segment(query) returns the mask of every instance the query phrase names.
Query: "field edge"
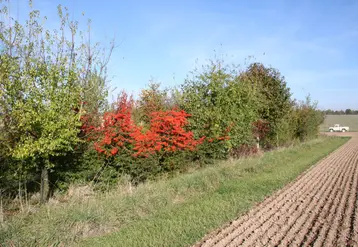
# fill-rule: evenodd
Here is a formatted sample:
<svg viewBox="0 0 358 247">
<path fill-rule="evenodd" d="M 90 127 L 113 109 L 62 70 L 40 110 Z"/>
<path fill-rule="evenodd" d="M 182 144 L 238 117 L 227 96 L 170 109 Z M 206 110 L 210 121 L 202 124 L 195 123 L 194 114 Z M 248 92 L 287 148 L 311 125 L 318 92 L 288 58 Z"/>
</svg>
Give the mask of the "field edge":
<svg viewBox="0 0 358 247">
<path fill-rule="evenodd" d="M 331 153 L 335 151 L 350 139 L 349 137 L 322 137 L 326 140 L 324 142 L 330 141 L 331 146 L 327 149 L 317 155 L 307 163 L 301 171 L 294 177 L 284 183 L 277 186 L 272 190 L 265 194 L 255 198 L 254 202 L 248 203 L 242 205 L 242 210 L 237 213 L 235 218 L 226 218 L 225 220 L 218 222 L 215 226 L 207 227 L 204 234 L 201 234 L 201 237 L 206 235 L 208 232 L 210 234 L 213 230 L 220 226 L 224 224 L 230 224 L 230 221 L 239 217 L 248 212 L 249 208 L 256 206 L 264 201 L 263 200 L 274 193 L 278 193 L 278 191 L 289 184 L 294 182 L 312 167 L 321 159 L 327 157 Z M 128 243 L 122 242 L 123 245 L 116 245 L 119 246 L 155 246 L 160 243 L 155 242 L 151 243 L 151 241 L 147 239 L 146 243 L 149 245 L 143 245 L 144 242 L 140 242 L 139 238 L 134 242 L 128 239 L 128 235 L 127 237 L 121 236 L 123 232 L 127 232 L 129 234 L 129 229 L 121 229 L 120 231 L 110 234 L 110 235 L 93 238 L 84 239 L 84 241 L 79 243 L 81 247 L 82 246 L 93 246 L 97 245 L 110 246 L 114 246 L 111 244 L 117 243 L 121 238 L 121 240 L 125 239 L 129 241 Z M 273 155 L 277 153 L 289 152 L 296 149 L 313 146 L 316 144 L 302 144 L 298 147 L 295 147 L 291 149 L 274 151 L 273 153 L 264 155 L 268 156 Z M 152 225 L 149 223 L 152 217 L 149 217 L 144 223 L 147 225 Z M 177 243 L 171 242 L 173 243 L 166 243 L 172 246 L 182 246 Z M 192 237 L 191 244 L 199 242 L 197 236 L 195 241 Z M 322 142 L 315 145 L 322 146 Z M 133 229 L 133 227 L 127 226 L 127 228 Z M 190 243 L 185 241 L 185 245 Z M 190 203 L 186 206 L 190 207 Z M 160 217 L 160 213 L 156 216 Z M 135 225 L 139 225 L 137 224 L 133 223 Z"/>
</svg>

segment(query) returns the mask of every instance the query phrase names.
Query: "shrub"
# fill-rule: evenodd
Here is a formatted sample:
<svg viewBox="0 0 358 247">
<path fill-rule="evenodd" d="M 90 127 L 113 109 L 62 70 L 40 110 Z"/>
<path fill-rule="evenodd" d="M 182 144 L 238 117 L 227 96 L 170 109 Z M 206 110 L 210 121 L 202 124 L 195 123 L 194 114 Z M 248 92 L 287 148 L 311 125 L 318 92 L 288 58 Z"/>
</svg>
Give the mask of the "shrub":
<svg viewBox="0 0 358 247">
<path fill-rule="evenodd" d="M 295 111 L 297 124 L 296 129 L 296 137 L 301 141 L 309 140 L 316 137 L 319 133 L 319 126 L 324 120 L 324 116 L 322 112 L 317 109 L 317 102 L 311 102 L 310 96 L 307 96 L 305 101 L 303 101 L 296 103 Z"/>
<path fill-rule="evenodd" d="M 202 143 L 204 136 L 198 140 L 195 140 L 192 132 L 184 130 L 184 127 L 189 124 L 187 119 L 190 115 L 182 110 L 170 110 L 168 111 L 151 112 L 150 117 L 150 129 L 144 133 L 139 130 L 135 133 L 133 135 L 135 142 L 133 150 L 137 152 L 133 155 L 137 157 L 139 156 L 148 157 L 148 156 L 156 153 L 164 156 L 167 153 L 173 153 L 177 151 L 181 151 L 188 150 L 193 151 L 197 145 Z"/>
<path fill-rule="evenodd" d="M 288 88 L 285 78 L 280 73 L 277 69 L 265 66 L 260 63 L 253 63 L 248 66 L 248 68 L 240 74 L 240 79 L 247 82 L 253 89 L 258 102 L 256 110 L 260 119 L 264 120 L 268 124 L 269 130 L 266 134 L 266 145 L 277 145 L 277 135 L 279 131 L 279 125 L 292 108 L 292 104 L 290 88 Z"/>
<path fill-rule="evenodd" d="M 93 141 L 94 148 L 104 159 L 109 166 L 115 167 L 118 173 L 123 173 L 128 174 L 136 181 L 141 181 L 154 176 L 164 171 L 171 171 L 179 169 L 182 163 L 182 159 L 186 157 L 186 151 L 194 151 L 198 145 L 202 143 L 205 138 L 195 139 L 193 133 L 184 129 L 189 123 L 187 118 L 191 116 L 182 110 L 175 109 L 164 111 L 159 111 L 151 112 L 149 117 L 150 121 L 149 129 L 145 130 L 134 123 L 132 115 L 133 100 L 126 95 L 123 91 L 112 111 L 105 113 L 103 117 L 103 123 L 98 127 L 84 125 L 84 130 L 89 136 L 89 140 Z"/>
<path fill-rule="evenodd" d="M 181 107 L 193 116 L 189 119 L 191 129 L 196 137 L 204 136 L 208 137 L 196 154 L 197 159 L 226 159 L 231 149 L 239 146 L 244 143 L 252 143 L 251 123 L 258 119 L 256 111 L 257 104 L 256 99 L 253 95 L 253 89 L 239 79 L 237 70 L 236 69 L 226 65 L 221 61 L 211 61 L 209 65 L 203 67 L 202 72 L 195 71 L 192 78 L 188 78 L 182 86 L 182 98 Z"/>
</svg>

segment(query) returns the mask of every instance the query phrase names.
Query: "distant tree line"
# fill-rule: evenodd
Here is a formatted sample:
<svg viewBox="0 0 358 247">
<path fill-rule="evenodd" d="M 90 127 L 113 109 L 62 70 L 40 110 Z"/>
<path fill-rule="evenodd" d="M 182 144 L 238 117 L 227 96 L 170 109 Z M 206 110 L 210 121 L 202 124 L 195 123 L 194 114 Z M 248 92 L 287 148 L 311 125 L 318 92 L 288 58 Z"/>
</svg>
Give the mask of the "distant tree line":
<svg viewBox="0 0 358 247">
<path fill-rule="evenodd" d="M 330 109 L 322 111 L 327 115 L 358 115 L 358 110 L 349 109 L 343 110 L 333 110 Z"/>
</svg>

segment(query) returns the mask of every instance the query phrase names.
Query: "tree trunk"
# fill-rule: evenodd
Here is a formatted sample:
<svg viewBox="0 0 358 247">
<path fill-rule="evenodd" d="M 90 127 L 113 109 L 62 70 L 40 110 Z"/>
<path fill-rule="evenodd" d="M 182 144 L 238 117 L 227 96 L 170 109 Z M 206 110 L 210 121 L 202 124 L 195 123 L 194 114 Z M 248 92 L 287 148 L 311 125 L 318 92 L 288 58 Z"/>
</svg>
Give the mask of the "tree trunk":
<svg viewBox="0 0 358 247">
<path fill-rule="evenodd" d="M 45 167 L 42 168 L 41 177 L 41 182 L 40 195 L 41 193 L 40 203 L 43 204 L 48 200 L 49 196 L 49 186 L 48 169 Z"/>
<path fill-rule="evenodd" d="M 4 223 L 4 213 L 3 208 L 2 195 L 2 191 L 0 188 L 0 223 Z"/>
<path fill-rule="evenodd" d="M 19 183 L 18 194 L 20 203 L 21 211 L 22 212 L 24 212 L 24 209 L 22 201 L 22 197 L 21 182 L 21 178 L 20 176 Z"/>
</svg>

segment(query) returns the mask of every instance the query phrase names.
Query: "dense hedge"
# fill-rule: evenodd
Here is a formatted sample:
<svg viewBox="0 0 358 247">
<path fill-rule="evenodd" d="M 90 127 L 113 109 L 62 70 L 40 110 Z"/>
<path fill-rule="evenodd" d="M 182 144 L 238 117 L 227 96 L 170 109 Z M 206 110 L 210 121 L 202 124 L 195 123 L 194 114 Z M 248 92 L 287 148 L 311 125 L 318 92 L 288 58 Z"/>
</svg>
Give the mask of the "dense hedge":
<svg viewBox="0 0 358 247">
<path fill-rule="evenodd" d="M 123 91 L 111 106 L 106 100 L 107 92 L 105 71 L 106 63 L 95 59 L 88 52 L 89 44 L 74 44 L 76 25 L 68 20 L 68 16 L 58 9 L 63 29 L 69 28 L 73 36 L 70 41 L 64 36 L 39 28 L 39 13 L 35 11 L 30 13 L 29 27 L 13 26 L 6 27 L 5 22 L 1 23 L 4 28 L 0 41 L 1 49 L 0 54 L 0 160 L 1 164 L 0 191 L 10 194 L 16 194 L 24 190 L 45 192 L 46 186 L 56 189 L 64 189 L 71 182 L 95 182 L 99 185 L 115 184 L 119 177 L 126 176 L 136 183 L 211 163 L 218 159 L 245 156 L 259 151 L 258 146 L 265 150 L 315 138 L 318 133 L 318 127 L 323 120 L 323 115 L 309 97 L 304 102 L 298 102 L 293 99 L 284 77 L 276 69 L 260 63 L 252 63 L 242 71 L 216 60 L 191 73 L 183 83 L 174 89 L 160 89 L 160 84 L 152 83 L 138 95 L 136 101 Z M 18 41 L 14 47 L 8 45 L 12 34 L 17 32 Z M 30 36 L 24 31 L 27 27 L 34 30 Z M 46 31 L 47 40 L 39 40 Z M 51 184 L 44 184 L 48 177 Z M 4 18 L 9 18 L 3 10 Z M 34 52 L 25 52 L 31 48 Z"/>
<path fill-rule="evenodd" d="M 204 67 L 202 71 L 189 78 L 176 90 L 160 90 L 158 86 L 152 84 L 142 92 L 138 100 L 134 101 L 123 92 L 109 110 L 100 115 L 95 112 L 87 112 L 81 119 L 82 125 L 80 135 L 83 141 L 76 153 L 70 153 L 56 158 L 53 162 L 59 162 L 58 169 L 50 174 L 50 178 L 56 188 L 66 188 L 67 184 L 74 181 L 81 182 L 93 181 L 100 185 L 115 184 L 119 177 L 126 174 L 135 183 L 155 178 L 162 174 L 170 174 L 174 172 L 183 172 L 189 168 L 209 164 L 215 160 L 249 155 L 258 151 L 256 147 L 258 141 L 261 148 L 267 150 L 280 146 L 285 146 L 297 141 L 303 141 L 317 137 L 318 127 L 323 120 L 323 115 L 309 99 L 299 103 L 288 97 L 290 91 L 283 79 L 271 71 L 277 71 L 260 64 L 263 81 L 257 80 L 257 75 L 250 74 L 252 70 L 252 65 L 244 71 L 239 72 L 226 67 L 222 61 L 216 61 Z M 37 171 L 27 171 L 27 177 L 22 177 L 22 181 L 38 180 Z M 13 189 L 17 188 L 18 177 L 4 176 Z M 3 157 L 6 161 L 2 171 L 12 172 L 11 164 L 17 164 Z M 257 84 L 253 84 L 254 79 Z"/>
<path fill-rule="evenodd" d="M 104 164 L 114 170 L 116 175 L 129 174 L 134 182 L 139 182 L 150 178 L 154 178 L 161 174 L 184 171 L 191 166 L 195 166 L 207 164 L 217 159 L 225 159 L 231 156 L 236 157 L 243 156 L 257 152 L 257 143 L 263 149 L 269 150 L 276 147 L 290 144 L 297 141 L 304 141 L 316 137 L 318 133 L 318 126 L 323 122 L 323 115 L 311 101 L 309 97 L 303 102 L 294 101 L 284 79 L 276 69 L 266 67 L 262 64 L 251 64 L 245 71 L 237 71 L 225 65 L 223 61 L 213 61 L 198 72 L 192 73 L 177 90 L 160 90 L 158 84 L 150 84 L 148 88 L 143 90 L 138 100 L 134 101 L 123 92 L 113 105 L 112 110 L 104 114 L 102 124 L 97 126 L 87 126 L 85 121 L 83 126 L 95 150 Z"/>
</svg>

